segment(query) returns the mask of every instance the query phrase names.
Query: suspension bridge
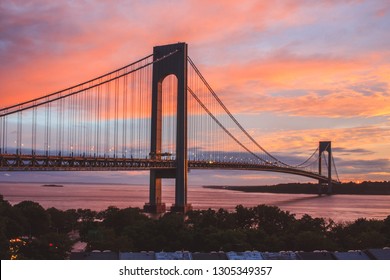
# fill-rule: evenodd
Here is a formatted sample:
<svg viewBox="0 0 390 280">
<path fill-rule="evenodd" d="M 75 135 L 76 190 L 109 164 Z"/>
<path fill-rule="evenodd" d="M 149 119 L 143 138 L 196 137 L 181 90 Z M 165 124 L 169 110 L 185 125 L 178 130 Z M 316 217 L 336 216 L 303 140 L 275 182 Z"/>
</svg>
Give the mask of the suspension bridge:
<svg viewBox="0 0 390 280">
<path fill-rule="evenodd" d="M 151 212 L 165 212 L 165 205 L 162 200 L 162 178 L 175 178 L 175 204 L 171 206 L 172 211 L 184 212 L 192 207 L 187 200 L 187 179 L 189 169 L 221 169 L 267 171 L 294 174 L 315 179 L 319 181 L 319 192 L 331 193 L 333 184 L 339 181 L 330 141 L 321 141 L 314 151 L 302 162 L 294 164 L 282 161 L 264 149 L 238 121 L 223 103 L 188 55 L 188 46 L 184 43 L 153 47 L 153 53 L 119 69 L 60 91 L 18 104 L 0 109 L 0 171 L 81 171 L 150 170 L 150 191 L 149 200 L 145 205 L 145 210 Z"/>
</svg>

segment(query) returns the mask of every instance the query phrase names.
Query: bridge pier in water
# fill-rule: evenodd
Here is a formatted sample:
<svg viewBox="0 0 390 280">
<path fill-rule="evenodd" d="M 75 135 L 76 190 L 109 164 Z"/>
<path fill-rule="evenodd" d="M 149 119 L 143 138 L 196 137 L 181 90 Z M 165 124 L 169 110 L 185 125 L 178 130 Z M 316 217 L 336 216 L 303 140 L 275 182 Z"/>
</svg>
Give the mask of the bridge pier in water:
<svg viewBox="0 0 390 280">
<path fill-rule="evenodd" d="M 152 169 L 150 172 L 150 187 L 149 202 L 145 204 L 144 209 L 146 212 L 159 213 L 165 212 L 166 207 L 162 200 L 162 178 L 175 178 L 175 202 L 170 211 L 179 212 L 185 212 L 191 208 L 191 205 L 187 203 L 187 183 L 188 177 L 187 140 L 187 65 L 188 47 L 186 43 L 178 43 L 174 44 L 154 47 L 153 56 L 154 60 L 169 56 L 153 65 L 152 88 L 152 108 L 151 131 L 151 150 L 150 155 L 152 159 L 160 160 L 163 153 L 162 148 L 162 84 L 164 79 L 168 76 L 174 74 L 177 79 L 177 106 L 176 115 L 177 119 L 176 126 L 176 163 L 174 168 L 170 169 Z"/>
<path fill-rule="evenodd" d="M 319 174 L 322 175 L 322 163 L 323 153 L 326 152 L 328 153 L 327 159 L 326 161 L 326 157 L 324 158 L 327 163 L 327 174 L 327 180 L 321 179 L 319 179 L 318 186 L 319 184 L 318 191 L 318 195 L 322 195 L 324 187 L 326 188 L 326 194 L 331 195 L 332 193 L 332 158 L 331 141 L 320 141 L 319 144 L 319 162 L 318 160 L 319 168 Z"/>
</svg>

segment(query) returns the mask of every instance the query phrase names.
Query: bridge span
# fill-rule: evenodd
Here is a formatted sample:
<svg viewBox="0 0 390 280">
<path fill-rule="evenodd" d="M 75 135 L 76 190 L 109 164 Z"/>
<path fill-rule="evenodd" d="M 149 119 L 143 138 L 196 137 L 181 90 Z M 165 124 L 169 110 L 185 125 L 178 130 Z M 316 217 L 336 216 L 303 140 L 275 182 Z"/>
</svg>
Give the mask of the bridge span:
<svg viewBox="0 0 390 280">
<path fill-rule="evenodd" d="M 0 109 L 0 171 L 105 171 L 128 170 L 150 170 L 150 193 L 149 200 L 145 205 L 145 211 L 158 212 L 165 211 L 165 205 L 162 201 L 162 178 L 175 178 L 175 204 L 170 208 L 174 211 L 184 212 L 192 207 L 187 200 L 188 170 L 195 169 L 250 170 L 287 173 L 319 180 L 319 185 L 326 186 L 329 195 L 332 191 L 332 185 L 339 181 L 330 141 L 319 141 L 319 145 L 310 152 L 308 157 L 296 157 L 301 162 L 287 163 L 268 152 L 237 120 L 214 91 L 188 54 L 188 47 L 186 43 L 174 44 L 154 47 L 152 54 L 125 66 L 95 78 L 54 93 Z"/>
</svg>

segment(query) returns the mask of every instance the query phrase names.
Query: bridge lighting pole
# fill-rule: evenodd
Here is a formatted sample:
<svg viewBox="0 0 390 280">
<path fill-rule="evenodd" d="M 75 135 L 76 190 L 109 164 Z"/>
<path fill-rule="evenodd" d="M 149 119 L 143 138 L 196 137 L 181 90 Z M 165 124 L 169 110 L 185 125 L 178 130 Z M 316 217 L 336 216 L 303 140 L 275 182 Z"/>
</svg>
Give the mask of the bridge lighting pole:
<svg viewBox="0 0 390 280">
<path fill-rule="evenodd" d="M 331 141 L 320 141 L 319 144 L 319 174 L 322 175 L 322 161 L 323 153 L 326 152 L 328 153 L 327 168 L 328 166 L 328 180 L 326 181 L 320 179 L 319 182 L 319 195 L 323 194 L 322 193 L 322 186 L 324 183 L 327 184 L 327 193 L 328 195 L 332 194 L 332 156 Z"/>
<path fill-rule="evenodd" d="M 149 203 L 144 204 L 144 211 L 155 213 L 161 213 L 165 211 L 165 205 L 162 201 L 162 178 L 175 178 L 175 204 L 171 206 L 171 211 L 180 212 L 185 212 L 192 208 L 187 202 L 187 180 L 188 170 L 187 147 L 187 51 L 188 47 L 186 43 L 178 43 L 174 44 L 154 47 L 153 59 L 156 60 L 168 55 L 170 55 L 162 60 L 153 64 L 152 91 L 152 108 L 151 131 L 151 149 L 150 154 L 153 159 L 160 160 L 162 153 L 162 93 L 162 85 L 163 81 L 167 76 L 172 74 L 176 76 L 177 80 L 177 107 L 176 152 L 176 163 L 174 168 L 170 169 L 152 169 L 150 172 L 150 186 Z"/>
</svg>

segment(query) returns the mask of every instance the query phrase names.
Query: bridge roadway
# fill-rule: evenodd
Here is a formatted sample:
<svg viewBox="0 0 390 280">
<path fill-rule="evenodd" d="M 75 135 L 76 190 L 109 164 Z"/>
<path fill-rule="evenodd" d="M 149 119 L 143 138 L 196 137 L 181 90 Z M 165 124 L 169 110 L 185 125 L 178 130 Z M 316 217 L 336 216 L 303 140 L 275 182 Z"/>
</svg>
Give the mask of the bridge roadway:
<svg viewBox="0 0 390 280">
<path fill-rule="evenodd" d="M 153 169 L 170 170 L 175 171 L 176 161 L 171 159 L 152 159 L 148 158 L 144 159 L 109 157 L 67 156 L 26 155 L 8 154 L 0 154 L 0 171 L 113 171 L 136 170 L 149 170 Z M 307 177 L 327 182 L 329 178 L 320 174 L 294 168 L 276 165 L 271 163 L 267 164 L 231 162 L 224 162 L 205 160 L 189 160 L 188 165 L 189 169 L 214 169 L 266 171 L 273 172 L 277 172 L 293 174 Z M 333 184 L 339 182 L 332 180 Z"/>
</svg>

